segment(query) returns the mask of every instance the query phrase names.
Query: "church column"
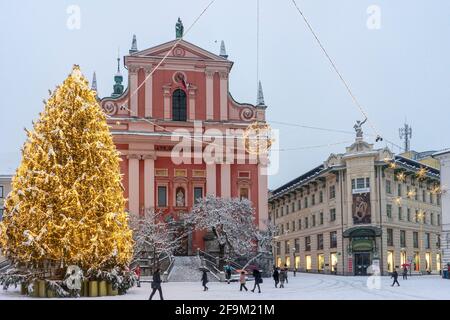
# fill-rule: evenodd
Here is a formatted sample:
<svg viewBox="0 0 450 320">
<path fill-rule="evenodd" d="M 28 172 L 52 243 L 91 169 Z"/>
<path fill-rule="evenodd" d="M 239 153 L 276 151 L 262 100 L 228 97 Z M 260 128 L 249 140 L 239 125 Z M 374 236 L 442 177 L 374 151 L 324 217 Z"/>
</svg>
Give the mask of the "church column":
<svg viewBox="0 0 450 320">
<path fill-rule="evenodd" d="M 130 65 L 129 68 L 129 85 L 130 105 L 129 107 L 131 111 L 131 116 L 138 116 L 138 96 L 137 92 L 135 92 L 138 86 L 138 73 L 139 67 L 135 65 Z"/>
<path fill-rule="evenodd" d="M 195 113 L 196 103 L 195 105 L 196 99 L 196 89 L 194 88 L 190 88 L 188 92 L 189 98 L 189 111 L 188 120 L 193 121 L 195 120 Z"/>
<path fill-rule="evenodd" d="M 147 209 L 153 209 L 155 206 L 154 187 L 155 183 L 154 174 L 154 165 L 155 157 L 152 155 L 145 155 L 144 158 L 144 207 Z"/>
<path fill-rule="evenodd" d="M 213 79 L 215 71 L 207 70 L 205 71 L 206 77 L 206 120 L 212 120 L 214 117 L 214 112 L 213 85 Z"/>
<path fill-rule="evenodd" d="M 152 100 L 152 94 L 153 76 L 148 77 L 152 70 L 152 66 L 146 66 L 145 69 L 146 82 L 145 83 L 145 117 L 150 119 L 153 115 Z"/>
<path fill-rule="evenodd" d="M 169 120 L 171 112 L 170 111 L 170 99 L 171 95 L 170 86 L 163 86 L 164 102 L 164 119 Z"/>
<path fill-rule="evenodd" d="M 267 158 L 263 155 L 259 155 L 260 159 L 258 166 L 258 221 L 258 225 L 260 229 L 265 229 L 266 227 L 265 223 L 268 219 L 268 172 L 267 174 L 268 168 L 268 162 Z M 265 159 L 261 159 L 262 156 Z"/>
<path fill-rule="evenodd" d="M 129 163 L 129 212 L 138 216 L 140 212 L 139 207 L 139 162 L 140 156 L 133 154 L 128 155 Z"/>
<path fill-rule="evenodd" d="M 216 164 L 214 163 L 212 164 L 207 164 L 206 167 L 206 194 L 216 195 Z"/>
<path fill-rule="evenodd" d="M 228 110 L 227 106 L 228 100 L 228 73 L 226 72 L 221 72 L 219 73 L 220 77 L 220 120 L 223 121 L 228 120 Z"/>
<path fill-rule="evenodd" d="M 229 164 L 221 164 L 221 197 L 226 198 L 230 198 L 231 196 L 231 165 Z"/>
</svg>

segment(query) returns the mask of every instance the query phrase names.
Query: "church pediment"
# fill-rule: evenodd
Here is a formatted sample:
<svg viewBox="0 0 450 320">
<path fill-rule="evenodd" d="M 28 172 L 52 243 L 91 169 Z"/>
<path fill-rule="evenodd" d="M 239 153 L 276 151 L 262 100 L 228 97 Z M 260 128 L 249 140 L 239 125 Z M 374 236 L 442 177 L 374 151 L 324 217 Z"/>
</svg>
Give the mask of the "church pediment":
<svg viewBox="0 0 450 320">
<path fill-rule="evenodd" d="M 170 51 L 168 57 L 192 59 L 195 60 L 205 60 L 225 62 L 231 62 L 226 59 L 218 55 L 214 54 L 195 45 L 186 41 L 182 40 L 172 49 L 173 45 L 179 40 L 172 40 L 172 41 L 141 51 L 135 53 L 131 56 L 146 57 L 163 57 Z"/>
</svg>

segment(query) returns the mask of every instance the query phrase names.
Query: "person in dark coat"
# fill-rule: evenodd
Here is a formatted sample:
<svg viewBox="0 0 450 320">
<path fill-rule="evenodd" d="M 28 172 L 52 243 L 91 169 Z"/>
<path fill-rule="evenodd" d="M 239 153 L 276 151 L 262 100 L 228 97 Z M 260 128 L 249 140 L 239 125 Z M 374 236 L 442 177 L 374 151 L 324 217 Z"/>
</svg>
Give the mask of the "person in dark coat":
<svg viewBox="0 0 450 320">
<path fill-rule="evenodd" d="M 228 264 L 224 266 L 225 271 L 226 275 L 226 277 L 228 284 L 230 284 L 232 271 L 232 267 Z"/>
<path fill-rule="evenodd" d="M 400 285 L 398 281 L 398 273 L 396 269 L 395 269 L 391 276 L 391 278 L 395 279 L 394 280 L 391 286 L 395 286 L 394 285 L 396 282 L 399 287 Z"/>
<path fill-rule="evenodd" d="M 279 279 L 279 272 L 278 268 L 275 268 L 273 273 L 273 277 L 275 284 L 276 289 L 278 287 Z"/>
<path fill-rule="evenodd" d="M 406 264 L 403 268 L 403 274 L 402 272 L 403 278 L 403 280 L 407 280 L 408 272 L 408 268 L 407 270 Z"/>
<path fill-rule="evenodd" d="M 280 271 L 279 275 L 280 287 L 280 288 L 284 288 L 284 283 L 286 279 L 286 271 L 283 267 Z"/>
<path fill-rule="evenodd" d="M 288 269 L 287 264 L 284 265 L 285 275 L 285 280 L 287 284 L 288 282 Z"/>
<path fill-rule="evenodd" d="M 258 292 L 261 293 L 260 284 L 261 282 L 262 284 L 262 277 L 261 272 L 257 269 L 255 268 L 253 271 L 253 275 L 255 283 L 254 284 L 254 288 L 250 291 L 254 292 L 256 288 L 257 286 L 258 288 Z"/>
<path fill-rule="evenodd" d="M 202 278 L 201 279 L 203 288 L 204 286 L 204 291 L 207 291 L 209 288 L 205 285 L 210 281 L 208 280 L 207 271 L 205 270 L 203 270 Z"/>
<path fill-rule="evenodd" d="M 149 298 L 149 300 L 152 300 L 153 297 L 157 290 L 158 292 L 159 290 L 160 300 L 164 300 L 163 298 L 161 284 L 160 270 L 161 269 L 157 268 L 153 275 L 153 280 L 151 286 L 153 290 Z"/>
</svg>

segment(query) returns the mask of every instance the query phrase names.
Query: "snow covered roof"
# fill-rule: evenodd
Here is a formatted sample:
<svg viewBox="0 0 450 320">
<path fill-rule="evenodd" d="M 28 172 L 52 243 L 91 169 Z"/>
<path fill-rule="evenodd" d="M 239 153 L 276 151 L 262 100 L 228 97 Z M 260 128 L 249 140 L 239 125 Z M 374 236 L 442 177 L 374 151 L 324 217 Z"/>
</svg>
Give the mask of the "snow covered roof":
<svg viewBox="0 0 450 320">
<path fill-rule="evenodd" d="M 293 180 L 272 191 L 272 196 L 269 200 L 269 201 L 288 191 L 292 190 L 310 180 L 318 176 L 322 173 L 327 170 L 323 164 L 322 164 Z"/>
</svg>

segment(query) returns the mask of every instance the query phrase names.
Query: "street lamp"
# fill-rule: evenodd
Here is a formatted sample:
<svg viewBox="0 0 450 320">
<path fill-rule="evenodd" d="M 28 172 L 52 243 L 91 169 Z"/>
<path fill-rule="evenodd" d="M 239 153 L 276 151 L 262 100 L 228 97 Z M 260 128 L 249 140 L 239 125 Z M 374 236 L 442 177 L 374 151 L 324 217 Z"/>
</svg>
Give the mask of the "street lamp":
<svg viewBox="0 0 450 320">
<path fill-rule="evenodd" d="M 423 249 L 423 226 L 425 215 L 424 211 L 420 209 L 417 215 L 419 221 L 420 227 L 420 242 L 419 253 L 419 261 L 421 261 L 420 257 L 421 253 Z M 421 262 L 419 264 L 419 270 L 420 272 L 420 268 Z"/>
</svg>

